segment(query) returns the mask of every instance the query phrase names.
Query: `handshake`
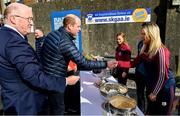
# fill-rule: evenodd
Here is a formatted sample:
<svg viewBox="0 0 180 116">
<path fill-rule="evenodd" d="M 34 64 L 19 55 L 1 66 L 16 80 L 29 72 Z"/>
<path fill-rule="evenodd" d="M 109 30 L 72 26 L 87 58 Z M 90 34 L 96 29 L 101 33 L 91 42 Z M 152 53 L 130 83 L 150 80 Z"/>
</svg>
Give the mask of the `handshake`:
<svg viewBox="0 0 180 116">
<path fill-rule="evenodd" d="M 116 68 L 118 64 L 118 61 L 107 61 L 107 67 L 110 69 Z"/>
<path fill-rule="evenodd" d="M 78 80 L 79 82 L 80 76 L 71 75 L 73 76 L 68 76 L 70 77 L 66 78 L 66 84 L 69 85 L 73 85 L 77 83 Z M 116 68 L 118 64 L 118 61 L 107 61 L 107 67 L 110 69 Z"/>
</svg>

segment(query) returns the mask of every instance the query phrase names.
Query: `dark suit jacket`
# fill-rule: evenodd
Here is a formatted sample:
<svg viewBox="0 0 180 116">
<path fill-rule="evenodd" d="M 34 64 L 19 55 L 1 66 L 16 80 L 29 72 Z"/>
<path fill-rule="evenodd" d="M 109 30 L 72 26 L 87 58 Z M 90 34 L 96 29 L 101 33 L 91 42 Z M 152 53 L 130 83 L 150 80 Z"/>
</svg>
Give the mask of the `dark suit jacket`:
<svg viewBox="0 0 180 116">
<path fill-rule="evenodd" d="M 6 27 L 2 27 L 0 30 L 0 83 L 2 87 L 2 96 L 4 109 L 6 113 L 23 115 L 21 114 L 37 114 L 41 109 L 42 104 L 45 98 L 45 97 L 40 91 L 39 93 L 39 89 L 43 89 L 51 91 L 62 92 L 64 92 L 65 86 L 66 81 L 64 77 L 62 78 L 58 78 L 46 75 L 42 70 L 37 60 L 35 51 L 33 49 L 23 37 L 15 31 L 11 29 Z"/>
</svg>

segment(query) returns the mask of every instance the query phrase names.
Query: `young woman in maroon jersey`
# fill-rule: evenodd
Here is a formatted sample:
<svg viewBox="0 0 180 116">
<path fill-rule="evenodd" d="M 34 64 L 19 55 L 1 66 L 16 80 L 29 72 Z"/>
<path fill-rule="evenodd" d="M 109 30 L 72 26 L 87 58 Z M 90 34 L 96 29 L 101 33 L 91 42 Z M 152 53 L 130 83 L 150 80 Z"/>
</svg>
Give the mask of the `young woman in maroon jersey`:
<svg viewBox="0 0 180 116">
<path fill-rule="evenodd" d="M 117 45 L 115 56 L 116 60 L 119 61 L 119 60 L 126 61 L 130 61 L 131 59 L 131 50 L 127 42 L 125 34 L 122 32 L 121 32 L 116 35 Z M 116 73 L 115 78 L 117 78 L 119 83 L 126 85 L 128 72 L 129 70 L 129 68 L 122 68 L 117 66 L 116 69 Z"/>
</svg>

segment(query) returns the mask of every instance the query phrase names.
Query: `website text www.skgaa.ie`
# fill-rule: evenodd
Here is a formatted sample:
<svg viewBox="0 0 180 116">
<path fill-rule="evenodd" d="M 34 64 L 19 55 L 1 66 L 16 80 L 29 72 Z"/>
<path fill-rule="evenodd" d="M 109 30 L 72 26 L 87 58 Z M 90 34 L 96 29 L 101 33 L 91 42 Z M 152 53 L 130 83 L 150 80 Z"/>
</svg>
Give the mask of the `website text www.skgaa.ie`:
<svg viewBox="0 0 180 116">
<path fill-rule="evenodd" d="M 112 18 L 114 17 L 107 18 L 95 19 L 95 22 L 115 22 L 116 24 L 116 22 L 129 21 L 130 19 L 130 17 L 125 17 L 127 16 L 123 17 L 118 17 Z"/>
</svg>

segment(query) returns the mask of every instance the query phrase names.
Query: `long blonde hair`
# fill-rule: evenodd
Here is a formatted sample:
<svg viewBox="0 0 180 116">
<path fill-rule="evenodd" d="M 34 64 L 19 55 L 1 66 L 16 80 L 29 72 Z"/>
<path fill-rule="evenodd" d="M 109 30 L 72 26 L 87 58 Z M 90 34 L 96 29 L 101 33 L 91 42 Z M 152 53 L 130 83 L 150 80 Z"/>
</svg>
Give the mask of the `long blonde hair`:
<svg viewBox="0 0 180 116">
<path fill-rule="evenodd" d="M 157 24 L 153 23 L 144 23 L 142 26 L 142 28 L 145 32 L 146 36 L 150 39 L 149 48 L 147 52 L 149 56 L 150 57 L 155 56 L 153 55 L 157 55 L 156 54 L 160 48 L 162 44 L 160 36 L 160 30 Z"/>
</svg>

